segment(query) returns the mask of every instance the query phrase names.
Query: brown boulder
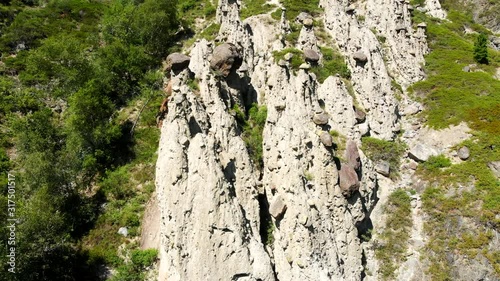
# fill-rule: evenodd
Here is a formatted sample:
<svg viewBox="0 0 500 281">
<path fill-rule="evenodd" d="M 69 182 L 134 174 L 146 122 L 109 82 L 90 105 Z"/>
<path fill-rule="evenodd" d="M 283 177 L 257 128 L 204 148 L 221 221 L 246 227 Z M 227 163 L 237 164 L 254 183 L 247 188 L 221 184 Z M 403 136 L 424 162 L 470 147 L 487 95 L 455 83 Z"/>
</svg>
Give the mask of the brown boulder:
<svg viewBox="0 0 500 281">
<path fill-rule="evenodd" d="M 320 140 L 325 147 L 332 147 L 333 143 L 333 139 L 331 135 L 327 132 L 323 132 L 320 136 Z"/>
<path fill-rule="evenodd" d="M 323 125 L 327 124 L 329 120 L 329 115 L 323 112 L 322 113 L 318 113 L 314 114 L 313 118 L 313 122 L 318 125 Z"/>
<path fill-rule="evenodd" d="M 176 71 L 180 71 L 188 67 L 190 62 L 190 57 L 181 53 L 173 53 L 168 56 L 167 56 L 165 64 L 165 70 L 166 72 L 170 72 L 171 70 Z"/>
<path fill-rule="evenodd" d="M 210 67 L 214 70 L 222 74 L 223 77 L 227 77 L 233 69 L 237 69 L 241 66 L 242 62 L 242 57 L 237 48 L 234 44 L 229 43 L 225 43 L 218 46 L 214 49 L 212 57 L 210 63 Z"/>
<path fill-rule="evenodd" d="M 350 165 L 347 165 L 343 164 L 339 172 L 339 184 L 343 195 L 347 197 L 351 196 L 353 193 L 359 189 L 360 185 L 357 173 L 356 172 Z"/>
<path fill-rule="evenodd" d="M 347 162 L 354 170 L 359 171 L 361 167 L 361 164 L 359 152 L 356 143 L 353 141 L 348 141 L 345 152 L 345 157 Z"/>
<path fill-rule="evenodd" d="M 313 63 L 317 63 L 318 62 L 320 58 L 319 54 L 315 51 L 311 49 L 307 48 L 308 49 L 304 49 L 304 54 L 305 60 Z"/>
</svg>

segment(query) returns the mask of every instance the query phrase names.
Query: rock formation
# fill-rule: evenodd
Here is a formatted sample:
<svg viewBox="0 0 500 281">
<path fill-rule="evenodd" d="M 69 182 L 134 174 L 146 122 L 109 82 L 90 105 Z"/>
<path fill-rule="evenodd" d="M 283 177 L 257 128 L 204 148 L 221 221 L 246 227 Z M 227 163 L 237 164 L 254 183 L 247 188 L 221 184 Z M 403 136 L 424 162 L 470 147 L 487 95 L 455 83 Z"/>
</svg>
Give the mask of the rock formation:
<svg viewBox="0 0 500 281">
<path fill-rule="evenodd" d="M 254 16 L 241 21 L 239 17 L 240 1 L 220 0 L 217 10 L 217 21 L 221 26 L 217 40 L 225 43 L 215 48 L 211 42 L 199 40 L 190 52 L 189 68 L 172 76 L 173 90 L 162 126 L 156 176 L 157 194 L 161 213 L 160 280 L 361 280 L 365 274 L 365 256 L 374 254 L 363 247 L 359 237 L 367 230 L 362 226 L 371 220 L 370 215 L 377 202 L 378 176 L 375 167 L 358 148 L 361 137 L 366 135 L 391 140 L 400 129 L 399 107 L 391 86 L 393 79 L 404 87 L 423 78 L 420 66 L 427 51 L 424 25 L 413 29 L 408 1 L 390 0 L 370 0 L 350 4 L 345 0 L 321 0 L 320 5 L 324 10 L 324 23 L 336 46 L 345 57 L 352 74 L 353 94 L 342 78 L 331 76 L 320 85 L 307 63 L 297 71 L 290 69 L 291 55 L 276 63 L 272 51 L 285 49 L 282 33 L 287 29 L 287 21 L 273 21 L 269 15 Z M 267 107 L 267 117 L 263 134 L 262 171 L 257 169 L 245 147 L 233 108 L 247 108 L 254 102 Z M 301 14 L 298 21 L 304 24 L 297 43 L 310 63 L 322 60 L 310 16 Z M 335 130 L 347 138 L 345 157 L 335 150 L 329 130 Z M 199 93 L 194 94 L 186 84 L 190 70 L 199 82 Z M 386 37 L 386 44 L 380 43 L 376 36 Z M 361 21 L 356 15 L 365 15 L 365 22 Z M 267 231 L 272 239 L 260 236 Z M 385 174 L 387 169 L 378 167 L 378 171 Z M 263 225 L 271 225 L 270 229 L 262 229 Z"/>
</svg>

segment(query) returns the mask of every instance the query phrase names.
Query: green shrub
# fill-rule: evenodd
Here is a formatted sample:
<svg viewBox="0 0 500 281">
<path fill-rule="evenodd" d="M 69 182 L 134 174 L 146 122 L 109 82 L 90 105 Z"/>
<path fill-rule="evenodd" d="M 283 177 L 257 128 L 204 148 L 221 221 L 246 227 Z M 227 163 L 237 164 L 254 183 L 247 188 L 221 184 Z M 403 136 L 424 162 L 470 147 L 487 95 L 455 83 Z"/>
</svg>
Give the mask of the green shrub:
<svg viewBox="0 0 500 281">
<path fill-rule="evenodd" d="M 243 1 L 243 5 L 244 5 L 240 12 L 240 16 L 242 20 L 254 15 L 263 14 L 267 13 L 276 8 L 276 6 L 274 5 L 268 4 L 267 5 L 266 0 L 247 0 Z"/>
<path fill-rule="evenodd" d="M 248 119 L 244 112 L 236 105 L 232 108 L 237 122 L 239 127 L 242 131 L 242 138 L 245 142 L 248 151 L 254 163 L 259 169 L 262 168 L 262 159 L 263 147 L 262 149 L 263 136 L 262 136 L 265 124 L 267 117 L 267 110 L 266 106 L 259 106 L 254 103 L 248 111 Z"/>
<path fill-rule="evenodd" d="M 133 250 L 131 253 L 131 261 L 134 265 L 140 269 L 143 269 L 147 267 L 152 265 L 157 259 L 158 255 L 158 250 L 154 249 L 141 250 L 137 249 L 138 250 Z"/>
<path fill-rule="evenodd" d="M 477 62 L 484 64 L 488 64 L 489 61 L 488 56 L 488 40 L 487 36 L 483 33 L 481 33 L 477 38 L 477 39 L 474 45 L 474 60 Z"/>
<path fill-rule="evenodd" d="M 298 70 L 301 64 L 305 62 L 303 56 L 303 52 L 295 48 L 288 48 L 280 51 L 274 51 L 273 53 L 274 59 L 276 63 L 283 59 L 284 61 L 284 56 L 288 53 L 294 54 L 290 62 L 292 70 Z"/>
<path fill-rule="evenodd" d="M 333 75 L 338 74 L 343 78 L 350 79 L 351 73 L 347 65 L 344 60 L 343 56 L 338 52 L 334 51 L 332 48 L 322 47 L 320 52 L 323 54 L 323 58 L 322 65 L 314 66 L 311 71 L 316 74 L 317 80 L 322 84 L 328 77 Z"/>
<path fill-rule="evenodd" d="M 389 163 L 392 176 L 397 176 L 399 170 L 400 164 L 400 160 L 405 152 L 406 151 L 406 147 L 405 143 L 399 140 L 393 141 L 387 141 L 378 139 L 371 137 L 362 137 L 362 148 L 366 155 L 374 162 L 382 161 L 386 161 Z"/>
<path fill-rule="evenodd" d="M 306 12 L 310 14 L 314 17 L 319 15 L 323 11 L 319 7 L 319 0 L 282 0 L 282 5 L 287 9 L 285 13 L 286 19 L 290 21 L 294 21 L 297 16 L 302 12 Z"/>
<path fill-rule="evenodd" d="M 206 28 L 200 33 L 200 37 L 206 39 L 207 41 L 211 41 L 215 39 L 219 32 L 220 28 L 220 24 L 213 23 Z"/>
<path fill-rule="evenodd" d="M 431 171 L 434 170 L 451 166 L 451 162 L 448 158 L 443 155 L 439 155 L 435 156 L 430 156 L 428 160 L 421 165 L 426 169 L 431 170 Z"/>
</svg>

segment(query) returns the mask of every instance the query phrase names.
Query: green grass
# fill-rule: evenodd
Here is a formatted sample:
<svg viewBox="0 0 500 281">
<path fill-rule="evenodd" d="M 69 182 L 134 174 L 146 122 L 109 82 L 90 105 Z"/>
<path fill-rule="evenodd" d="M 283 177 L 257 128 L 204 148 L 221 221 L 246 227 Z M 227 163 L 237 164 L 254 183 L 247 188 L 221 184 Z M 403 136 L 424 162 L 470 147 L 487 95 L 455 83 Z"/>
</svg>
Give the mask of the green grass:
<svg viewBox="0 0 500 281">
<path fill-rule="evenodd" d="M 362 150 L 366 153 L 367 157 L 374 162 L 383 161 L 387 161 L 389 164 L 391 172 L 391 178 L 394 178 L 398 176 L 400 164 L 401 159 L 406 150 L 406 144 L 399 140 L 393 141 L 389 141 L 378 139 L 371 137 L 362 137 Z"/>
<path fill-rule="evenodd" d="M 246 0 L 244 1 L 243 2 L 243 6 L 240 12 L 240 16 L 242 20 L 243 20 L 251 16 L 268 13 L 269 12 L 276 8 L 276 6 L 275 5 L 271 5 L 266 3 L 268 1 L 264 0 Z"/>
<path fill-rule="evenodd" d="M 210 20 L 214 18 L 216 14 L 216 8 L 212 4 L 210 0 L 184 0 L 179 2 L 178 8 L 179 14 L 181 19 L 183 19 L 186 25 L 193 25 L 196 18 L 202 18 L 206 20 Z"/>
<path fill-rule="evenodd" d="M 394 279 L 394 271 L 397 269 L 404 258 L 407 250 L 408 241 L 410 237 L 410 232 L 412 225 L 410 197 L 405 190 L 399 189 L 390 194 L 387 205 L 384 208 L 384 212 L 388 215 L 385 224 L 385 228 L 381 234 L 379 240 L 375 247 L 375 253 L 377 258 L 381 263 L 379 269 L 383 280 Z"/>
<path fill-rule="evenodd" d="M 220 29 L 220 24 L 213 23 L 206 28 L 200 33 L 200 37 L 206 39 L 207 41 L 211 41 L 215 39 Z"/>
<path fill-rule="evenodd" d="M 494 148 L 500 147 L 500 82 L 491 76 L 500 64 L 500 52 L 489 49 L 489 65 L 477 65 L 476 71 L 463 73 L 462 68 L 467 65 L 475 63 L 473 49 L 477 35 L 463 35 L 464 26 L 479 32 L 489 33 L 485 28 L 473 22 L 470 11 L 457 1 L 447 1 L 442 3 L 448 11 L 448 22 L 430 18 L 417 11 L 414 12 L 414 23 L 426 22 L 429 45 L 432 51 L 426 58 L 426 67 L 427 79 L 414 85 L 410 90 L 427 108 L 421 113 L 427 120 L 427 124 L 438 129 L 465 121 L 472 130 L 472 138 L 454 147 L 468 146 L 472 157 L 452 166 L 449 160 L 442 156 L 433 157 L 419 167 L 416 173 L 433 185 L 425 190 L 422 197 L 424 210 L 428 216 L 424 228 L 429 238 L 423 257 L 429 261 L 428 273 L 432 280 L 451 280 L 457 277 L 452 275 L 455 258 L 473 259 L 479 254 L 487 258 L 497 274 L 500 274 L 500 251 L 488 247 L 492 229 L 498 230 L 500 226 L 500 183 L 492 174 L 487 165 L 491 161 L 500 160 L 500 151 Z"/>
<path fill-rule="evenodd" d="M 319 7 L 319 0 L 282 0 L 282 5 L 287 9 L 285 13 L 286 17 L 289 21 L 294 21 L 297 16 L 302 12 L 306 12 L 310 14 L 314 17 L 318 16 L 322 11 Z"/>
<path fill-rule="evenodd" d="M 303 52 L 295 48 L 288 48 L 280 51 L 274 51 L 273 54 L 274 59 L 276 63 L 283 59 L 284 61 L 284 56 L 288 53 L 294 54 L 290 62 L 292 70 L 298 70 L 300 65 L 305 62 L 303 56 Z"/>
<path fill-rule="evenodd" d="M 350 79 L 351 73 L 342 55 L 338 52 L 331 48 L 325 47 L 321 47 L 321 53 L 323 54 L 323 58 L 322 65 L 314 66 L 311 71 L 316 74 L 317 80 L 322 84 L 328 77 L 333 75 L 338 74 L 343 78 Z"/>
<path fill-rule="evenodd" d="M 236 104 L 233 108 L 233 111 L 235 115 L 235 118 L 239 126 L 242 131 L 242 138 L 245 143 L 250 156 L 254 164 L 257 168 L 261 169 L 263 164 L 263 147 L 262 149 L 263 136 L 262 136 L 265 124 L 267 117 L 267 110 L 266 106 L 259 106 L 256 104 L 254 104 L 249 108 L 247 116 Z"/>
</svg>

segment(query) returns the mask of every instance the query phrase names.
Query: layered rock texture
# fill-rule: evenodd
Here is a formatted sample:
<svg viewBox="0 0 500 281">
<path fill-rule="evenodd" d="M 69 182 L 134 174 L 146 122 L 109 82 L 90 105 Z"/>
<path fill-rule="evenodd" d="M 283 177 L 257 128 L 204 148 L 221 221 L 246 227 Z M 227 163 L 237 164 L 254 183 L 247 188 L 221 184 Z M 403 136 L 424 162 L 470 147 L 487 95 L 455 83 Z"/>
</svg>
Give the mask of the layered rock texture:
<svg viewBox="0 0 500 281">
<path fill-rule="evenodd" d="M 275 21 L 268 15 L 253 16 L 242 22 L 239 17 L 240 1 L 220 0 L 217 10 L 217 21 L 222 25 L 217 40 L 226 43 L 216 47 L 212 41 L 198 40 L 190 51 L 190 59 L 180 55 L 169 60 L 171 93 L 162 125 L 156 176 L 158 203 L 161 214 L 159 280 L 362 280 L 366 275 L 366 268 L 376 268 L 372 250 L 362 245 L 360 237 L 371 223 L 371 214 L 378 201 L 379 185 L 375 164 L 368 160 L 359 148 L 361 136 L 368 135 L 391 141 L 400 129 L 400 111 L 410 107 L 410 102 L 399 103 L 395 97 L 393 84 L 398 83 L 404 88 L 425 77 L 420 66 L 427 51 L 425 25 L 411 22 L 410 15 L 412 8 L 406 0 L 375 0 L 359 1 L 353 4 L 346 0 L 320 0 L 326 31 L 334 38 L 332 43 L 344 56 L 352 76 L 352 87 L 338 76 L 330 76 L 321 84 L 306 66 L 294 71 L 287 62 L 277 65 L 272 53 L 285 48 L 284 37 L 288 24 L 285 20 Z M 253 162 L 243 139 L 235 108 L 248 109 L 253 102 L 268 108 L 263 135 L 263 155 L 261 164 Z M 321 53 L 310 21 L 303 19 L 304 25 L 296 47 L 304 52 L 309 62 L 321 61 Z M 427 6 L 439 11 L 439 1 L 428 1 Z M 188 81 L 194 78 L 199 85 L 196 89 L 188 86 Z M 330 131 L 341 134 L 346 139 L 332 138 Z M 377 169 L 387 176 L 389 172 L 383 164 Z M 383 36 L 385 43 L 379 41 Z"/>
</svg>

